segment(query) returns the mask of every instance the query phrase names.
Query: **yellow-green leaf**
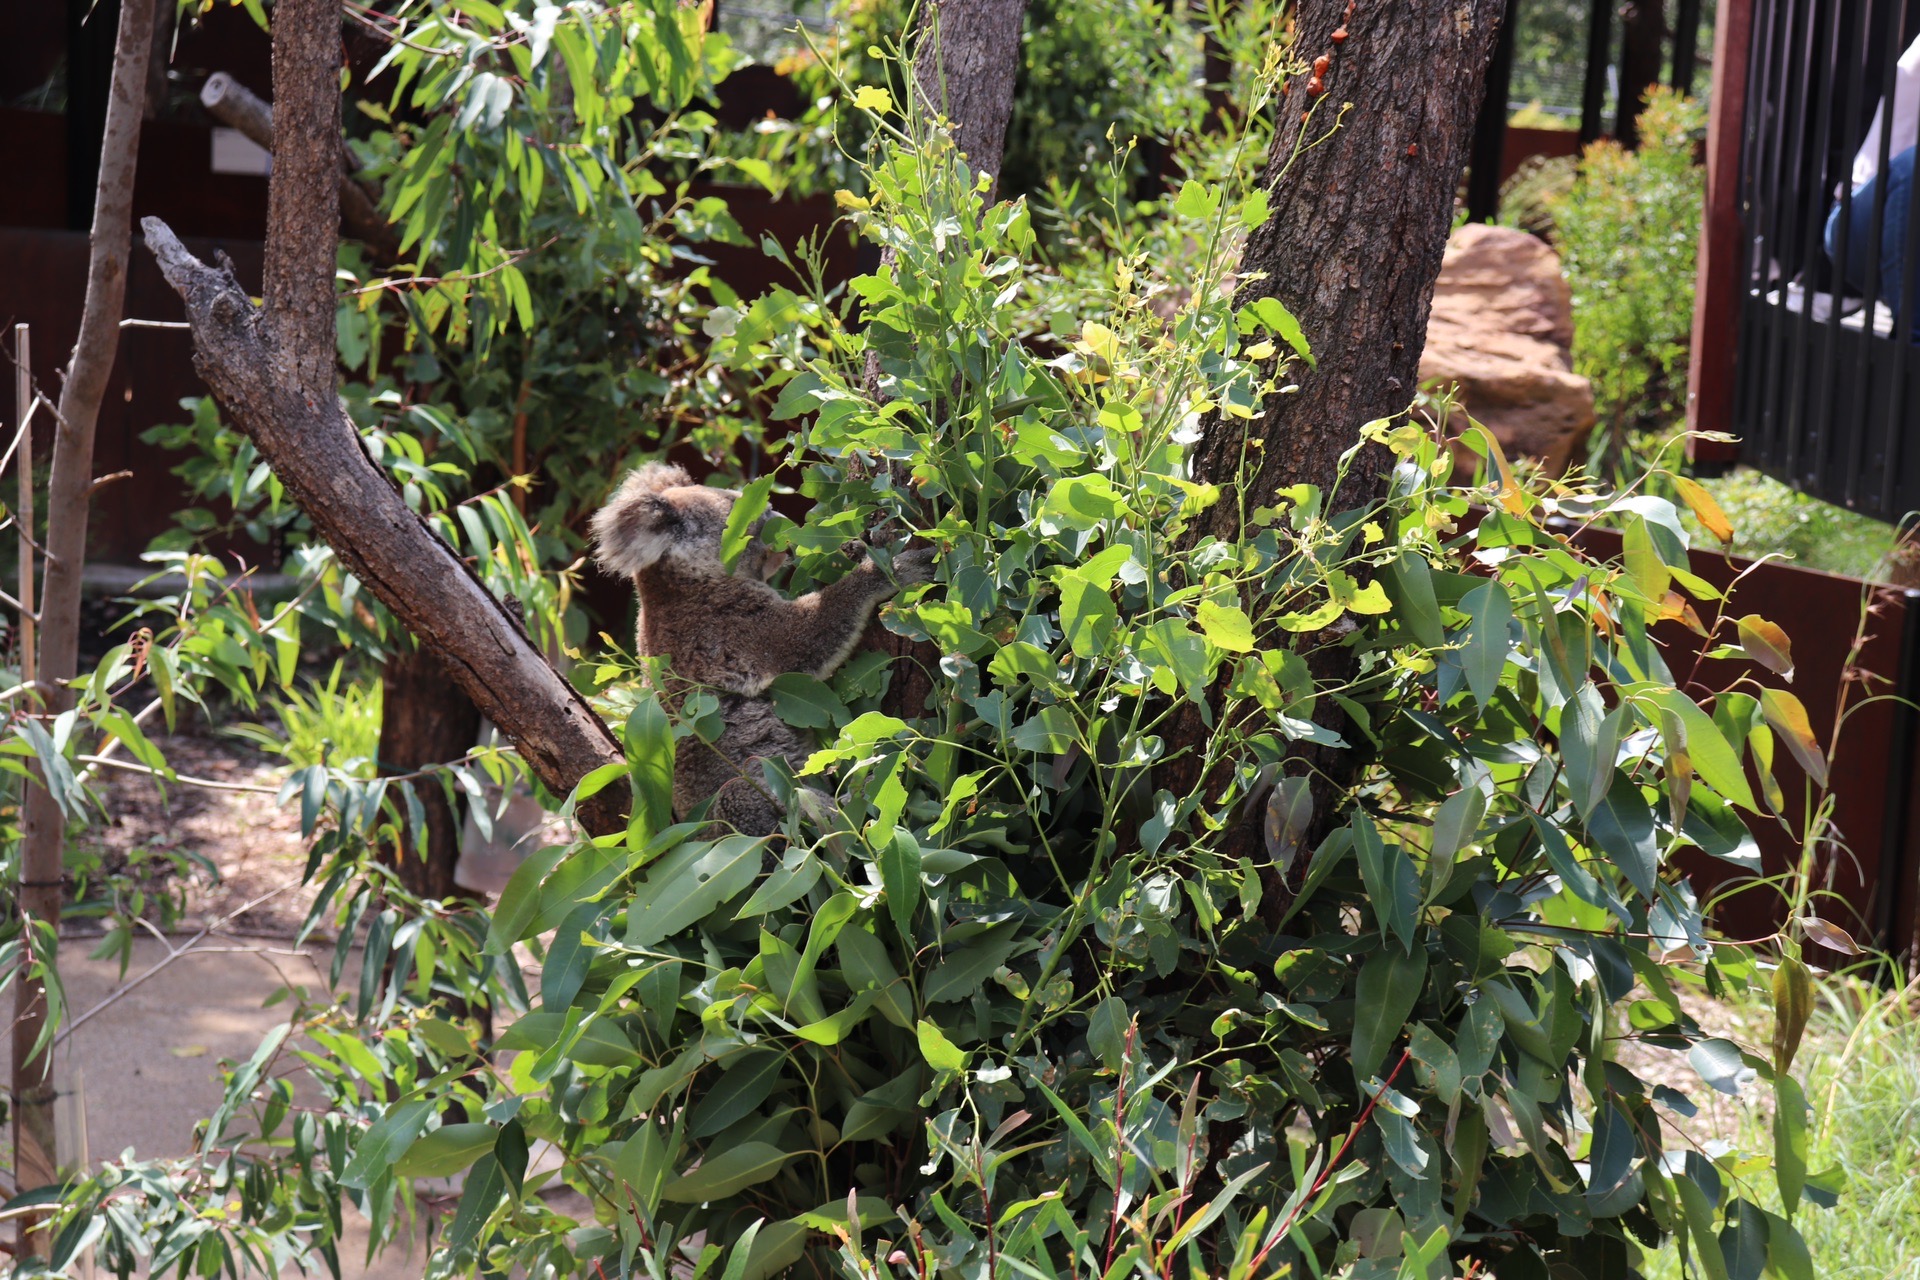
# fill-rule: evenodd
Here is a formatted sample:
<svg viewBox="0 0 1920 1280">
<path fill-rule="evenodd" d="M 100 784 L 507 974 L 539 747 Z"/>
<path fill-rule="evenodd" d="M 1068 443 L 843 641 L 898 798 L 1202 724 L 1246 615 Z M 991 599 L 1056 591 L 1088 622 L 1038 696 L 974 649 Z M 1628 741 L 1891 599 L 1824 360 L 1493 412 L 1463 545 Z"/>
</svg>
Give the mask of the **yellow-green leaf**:
<svg viewBox="0 0 1920 1280">
<path fill-rule="evenodd" d="M 1736 623 L 1741 647 L 1749 658 L 1759 665 L 1790 681 L 1794 670 L 1790 639 L 1785 631 L 1776 624 L 1756 614 L 1740 617 Z"/>
<path fill-rule="evenodd" d="M 1806 709 L 1796 696 L 1783 690 L 1767 689 L 1762 692 L 1760 700 L 1762 712 L 1768 724 L 1784 741 L 1788 749 L 1813 781 L 1823 789 L 1828 783 L 1827 761 L 1821 751 Z"/>
<path fill-rule="evenodd" d="M 1705 529 L 1721 543 L 1730 545 L 1735 538 L 1735 529 L 1717 502 L 1705 488 L 1691 479 L 1676 476 L 1674 480 L 1679 494 Z"/>
<path fill-rule="evenodd" d="M 1251 651 L 1255 646 L 1251 622 L 1240 606 L 1217 604 L 1208 600 L 1196 608 L 1196 619 L 1202 632 L 1210 643 L 1224 651 L 1242 653 Z"/>
<path fill-rule="evenodd" d="M 1775 1016 L 1775 1026 L 1771 1044 L 1776 1071 L 1783 1074 L 1789 1070 L 1803 1037 L 1813 1006 L 1812 976 L 1803 962 L 1791 956 L 1784 956 L 1776 969 L 1771 982 Z"/>
</svg>

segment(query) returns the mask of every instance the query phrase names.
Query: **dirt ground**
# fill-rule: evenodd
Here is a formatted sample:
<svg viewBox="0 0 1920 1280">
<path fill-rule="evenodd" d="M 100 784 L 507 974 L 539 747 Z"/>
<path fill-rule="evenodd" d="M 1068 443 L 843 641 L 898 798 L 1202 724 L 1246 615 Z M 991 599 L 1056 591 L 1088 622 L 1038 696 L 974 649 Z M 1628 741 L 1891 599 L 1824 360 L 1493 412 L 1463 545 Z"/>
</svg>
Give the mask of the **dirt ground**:
<svg viewBox="0 0 1920 1280">
<path fill-rule="evenodd" d="M 99 781 L 109 820 L 90 834 L 87 841 L 123 861 L 134 849 L 195 855 L 210 861 L 219 878 L 197 877 L 188 895 L 185 927 L 190 933 L 217 919 L 234 916 L 223 932 L 241 936 L 293 938 L 312 903 L 312 890 L 297 885 L 307 859 L 296 805 L 280 806 L 274 793 L 282 781 L 271 760 L 236 740 L 208 734 L 157 735 L 154 740 L 178 774 L 247 790 L 217 790 L 190 785 L 166 786 L 142 772 L 104 768 Z M 237 914 L 247 903 L 289 885 L 268 901 Z"/>
</svg>

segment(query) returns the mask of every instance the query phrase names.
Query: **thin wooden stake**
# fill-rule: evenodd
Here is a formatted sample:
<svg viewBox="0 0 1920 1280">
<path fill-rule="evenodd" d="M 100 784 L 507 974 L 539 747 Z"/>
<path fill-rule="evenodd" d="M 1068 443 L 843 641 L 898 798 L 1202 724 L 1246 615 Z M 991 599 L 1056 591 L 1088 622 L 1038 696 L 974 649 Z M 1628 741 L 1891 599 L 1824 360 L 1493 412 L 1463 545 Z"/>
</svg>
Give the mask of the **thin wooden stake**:
<svg viewBox="0 0 1920 1280">
<path fill-rule="evenodd" d="M 35 522 L 31 428 L 27 423 L 34 404 L 31 373 L 30 326 L 23 323 L 15 325 L 16 387 L 17 422 L 23 435 L 17 447 L 18 500 L 16 514 L 19 531 L 19 599 L 21 610 L 18 641 L 20 668 L 19 682 L 30 689 L 37 679 L 35 614 L 36 610 L 35 571 L 32 535 Z"/>
</svg>

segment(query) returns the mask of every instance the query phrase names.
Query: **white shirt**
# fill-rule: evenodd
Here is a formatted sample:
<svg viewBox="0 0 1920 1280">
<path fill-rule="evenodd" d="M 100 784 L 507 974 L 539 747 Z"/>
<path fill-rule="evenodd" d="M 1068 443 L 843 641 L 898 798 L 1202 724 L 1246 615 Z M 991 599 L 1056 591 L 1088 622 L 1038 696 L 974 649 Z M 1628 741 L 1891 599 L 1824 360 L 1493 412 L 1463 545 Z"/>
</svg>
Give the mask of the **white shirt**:
<svg viewBox="0 0 1920 1280">
<path fill-rule="evenodd" d="M 1920 37 L 1904 51 L 1898 61 L 1894 97 L 1892 136 L 1887 153 L 1890 159 L 1920 144 Z M 1852 170 L 1852 184 L 1855 191 L 1877 175 L 1885 106 L 1884 101 L 1877 109 L 1864 143 L 1856 154 Z"/>
</svg>

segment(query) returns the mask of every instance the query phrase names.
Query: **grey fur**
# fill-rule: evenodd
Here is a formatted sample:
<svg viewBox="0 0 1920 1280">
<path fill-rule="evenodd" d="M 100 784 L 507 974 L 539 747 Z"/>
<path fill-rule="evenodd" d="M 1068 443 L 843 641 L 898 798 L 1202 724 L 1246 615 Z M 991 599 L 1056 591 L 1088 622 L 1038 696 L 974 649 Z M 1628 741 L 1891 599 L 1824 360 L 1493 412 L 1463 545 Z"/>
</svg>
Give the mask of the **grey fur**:
<svg viewBox="0 0 1920 1280">
<path fill-rule="evenodd" d="M 711 795 L 711 817 L 747 835 L 768 835 L 778 830 L 781 811 L 762 785 L 759 761 L 778 757 L 798 770 L 813 748 L 808 735 L 780 721 L 766 692 L 775 676 L 792 671 L 825 679 L 853 652 L 876 606 L 902 586 L 932 581 L 932 552 L 916 549 L 893 558 L 900 583 L 891 582 L 869 558 L 830 586 L 789 601 L 767 582 L 782 560 L 755 537 L 729 575 L 722 566 L 721 539 L 737 493 L 694 484 L 680 467 L 653 462 L 634 471 L 592 522 L 597 560 L 607 571 L 633 578 L 640 601 L 636 646 L 641 655 L 668 658 L 671 678 L 664 695 L 676 711 L 690 692 L 703 687 L 719 695 L 725 730 L 713 746 L 688 737 L 677 745 L 673 810 L 682 817 Z"/>
</svg>

